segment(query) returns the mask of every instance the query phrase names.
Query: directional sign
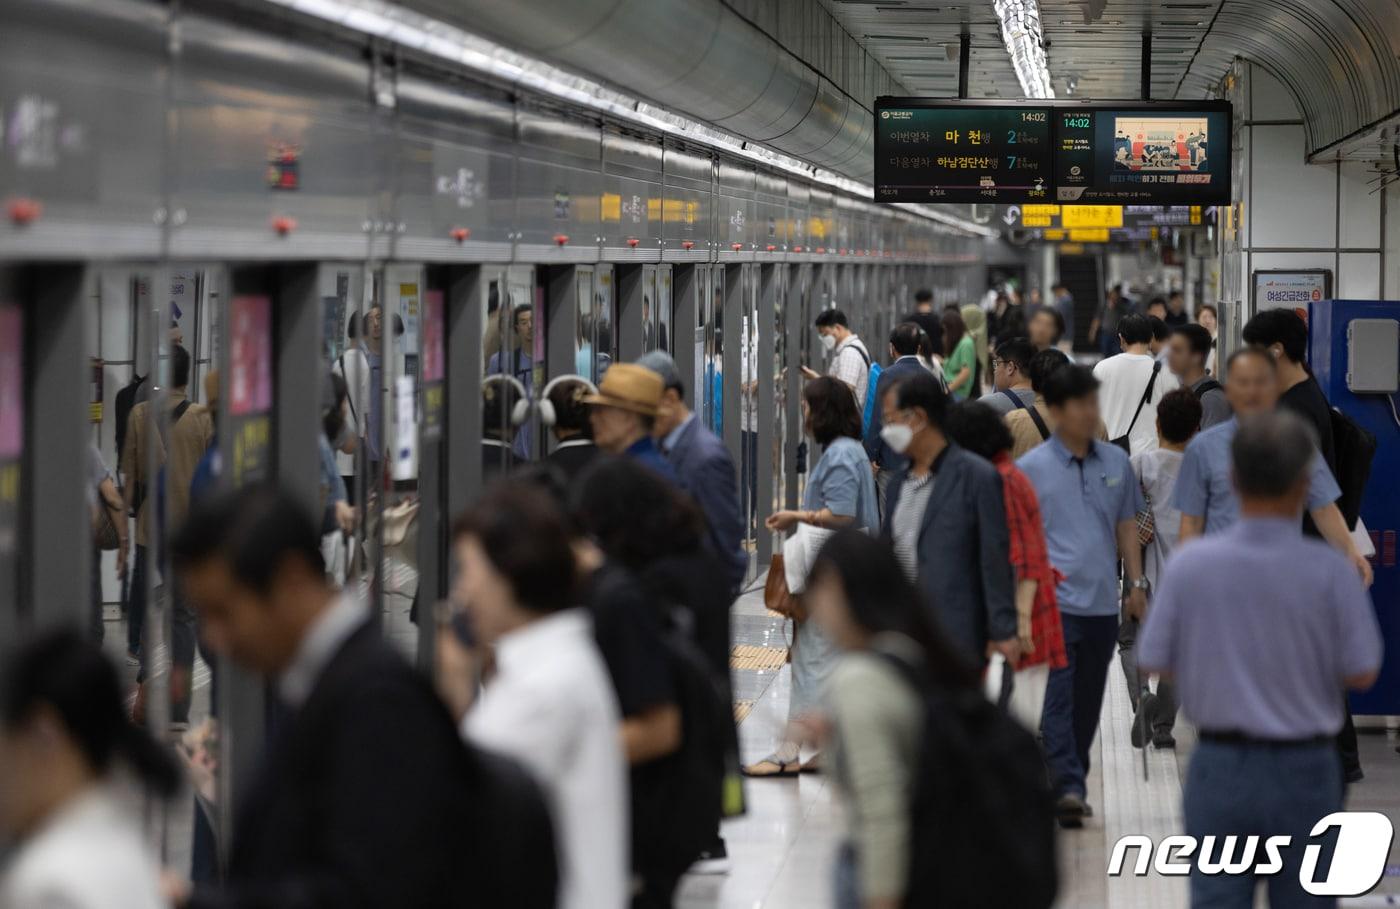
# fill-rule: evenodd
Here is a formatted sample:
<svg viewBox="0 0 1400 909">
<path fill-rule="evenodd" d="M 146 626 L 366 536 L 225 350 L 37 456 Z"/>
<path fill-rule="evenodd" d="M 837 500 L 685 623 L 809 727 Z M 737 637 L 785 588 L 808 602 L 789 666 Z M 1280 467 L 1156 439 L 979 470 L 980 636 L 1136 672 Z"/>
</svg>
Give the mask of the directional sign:
<svg viewBox="0 0 1400 909">
<path fill-rule="evenodd" d="M 1008 207 L 1007 211 L 1003 217 L 1003 221 L 1009 226 L 1015 226 L 1018 220 L 1022 216 L 1021 209 L 1017 206 L 1013 205 Z"/>
<path fill-rule="evenodd" d="M 1066 228 L 1117 228 L 1123 226 L 1123 207 L 1115 205 L 1071 205 L 1062 207 L 1061 216 L 1061 225 Z"/>
</svg>

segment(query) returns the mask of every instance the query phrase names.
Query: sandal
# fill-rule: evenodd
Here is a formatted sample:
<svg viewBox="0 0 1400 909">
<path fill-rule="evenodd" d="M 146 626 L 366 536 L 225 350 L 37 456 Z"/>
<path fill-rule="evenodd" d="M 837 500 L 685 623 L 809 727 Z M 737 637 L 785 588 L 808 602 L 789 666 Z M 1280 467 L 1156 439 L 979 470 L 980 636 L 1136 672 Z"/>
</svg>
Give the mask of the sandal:
<svg viewBox="0 0 1400 909">
<path fill-rule="evenodd" d="M 801 765 L 798 761 L 782 762 L 775 756 L 770 756 L 760 761 L 742 767 L 741 771 L 744 776 L 755 778 L 788 778 L 797 777 L 801 771 Z"/>
<path fill-rule="evenodd" d="M 810 758 L 805 762 L 800 765 L 800 772 L 804 774 L 821 774 L 823 770 L 820 753 Z"/>
</svg>

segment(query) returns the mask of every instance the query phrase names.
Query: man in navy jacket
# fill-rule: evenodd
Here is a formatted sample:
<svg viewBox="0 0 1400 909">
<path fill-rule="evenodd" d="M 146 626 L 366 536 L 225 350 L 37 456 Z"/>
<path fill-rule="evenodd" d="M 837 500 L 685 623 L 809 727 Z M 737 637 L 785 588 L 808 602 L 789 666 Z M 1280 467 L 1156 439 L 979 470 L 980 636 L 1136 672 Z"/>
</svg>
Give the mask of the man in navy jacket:
<svg viewBox="0 0 1400 909">
<path fill-rule="evenodd" d="M 674 468 L 682 487 L 700 506 L 708 524 L 711 549 L 726 571 L 726 578 L 736 595 L 744 580 L 748 566 L 748 556 L 743 546 L 744 526 L 740 508 L 736 469 L 733 460 L 723 442 L 698 419 L 685 403 L 683 383 L 674 361 L 664 351 L 651 351 L 636 362 L 662 377 L 665 388 L 654 431 L 663 452 Z"/>
<path fill-rule="evenodd" d="M 893 451 L 881 438 L 884 396 L 899 383 L 909 377 L 927 372 L 918 357 L 923 329 L 914 322 L 904 322 L 895 327 L 889 338 L 890 355 L 893 361 L 889 367 L 881 372 L 875 389 L 876 397 L 872 417 L 864 438 L 864 445 L 874 467 L 881 517 L 885 517 L 889 479 L 907 466 L 907 458 Z"/>
</svg>

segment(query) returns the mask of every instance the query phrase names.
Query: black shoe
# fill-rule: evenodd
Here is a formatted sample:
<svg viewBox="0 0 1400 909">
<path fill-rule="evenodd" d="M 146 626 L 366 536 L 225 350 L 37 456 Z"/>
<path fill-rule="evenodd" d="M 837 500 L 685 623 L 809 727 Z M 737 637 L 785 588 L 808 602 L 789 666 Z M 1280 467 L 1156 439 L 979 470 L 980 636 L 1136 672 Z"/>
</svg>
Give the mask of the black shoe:
<svg viewBox="0 0 1400 909">
<path fill-rule="evenodd" d="M 1150 722 L 1156 711 L 1156 696 L 1149 692 L 1144 692 L 1140 697 L 1133 718 L 1130 734 L 1130 740 L 1133 748 L 1144 748 L 1146 736 L 1146 727 Z"/>
<path fill-rule="evenodd" d="M 1359 766 L 1346 771 L 1345 780 L 1348 785 L 1360 782 L 1365 778 L 1364 771 Z"/>
<path fill-rule="evenodd" d="M 1072 794 L 1061 795 L 1056 804 L 1056 819 L 1061 827 L 1067 829 L 1076 829 L 1082 827 L 1084 818 L 1092 815 L 1092 811 L 1082 797 Z"/>
<path fill-rule="evenodd" d="M 1176 741 L 1170 731 L 1164 729 L 1153 732 L 1152 743 L 1154 747 L 1160 750 L 1174 750 L 1176 746 Z"/>
<path fill-rule="evenodd" d="M 727 874 L 731 868 L 724 839 L 717 837 L 714 843 L 701 852 L 689 869 L 689 873 L 704 875 L 718 875 Z"/>
</svg>

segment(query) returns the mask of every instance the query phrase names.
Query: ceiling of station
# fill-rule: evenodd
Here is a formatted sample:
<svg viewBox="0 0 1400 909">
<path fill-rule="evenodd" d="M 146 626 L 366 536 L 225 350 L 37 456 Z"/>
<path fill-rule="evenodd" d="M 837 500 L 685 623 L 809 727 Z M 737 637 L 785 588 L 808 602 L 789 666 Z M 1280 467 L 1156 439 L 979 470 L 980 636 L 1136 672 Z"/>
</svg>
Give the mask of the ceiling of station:
<svg viewBox="0 0 1400 909">
<path fill-rule="evenodd" d="M 1153 56 L 1151 95 L 1159 100 L 1178 97 L 1189 68 L 1220 5 L 1220 0 L 1040 0 L 1041 19 L 1052 82 L 1057 98 L 1134 99 L 1141 97 L 1141 33 L 1151 27 Z M 919 95 L 956 97 L 958 85 L 958 42 L 965 28 L 971 39 L 970 96 L 974 98 L 1017 98 L 1023 95 L 1003 42 L 997 17 L 990 0 L 821 0 L 839 21 L 895 77 Z"/>
<path fill-rule="evenodd" d="M 1150 29 L 1152 54 L 1150 88 L 1152 99 L 1196 100 L 1215 96 L 1235 57 L 1246 58 L 1272 72 L 1290 89 L 1303 115 L 1312 160 L 1393 160 L 1400 124 L 1400 0 L 1140 0 L 1038 0 L 1051 82 L 1058 99 L 1124 100 L 1141 98 L 1142 33 Z M 817 0 L 898 80 L 919 96 L 956 97 L 958 85 L 958 40 L 965 32 L 971 39 L 970 98 L 1019 98 L 1023 94 L 1007 55 L 992 0 Z"/>
</svg>

